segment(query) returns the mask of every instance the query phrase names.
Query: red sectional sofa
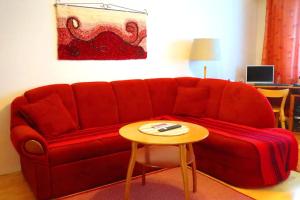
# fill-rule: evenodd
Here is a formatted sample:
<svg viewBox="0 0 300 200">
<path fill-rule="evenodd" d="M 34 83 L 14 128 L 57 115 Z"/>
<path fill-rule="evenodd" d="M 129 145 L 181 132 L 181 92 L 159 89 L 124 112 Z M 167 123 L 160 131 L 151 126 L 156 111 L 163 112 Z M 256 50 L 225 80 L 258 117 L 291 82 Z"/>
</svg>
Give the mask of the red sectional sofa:
<svg viewBox="0 0 300 200">
<path fill-rule="evenodd" d="M 71 84 L 58 84 L 44 86 L 27 91 L 12 102 L 11 109 L 11 139 L 20 156 L 22 171 L 32 190 L 38 199 L 47 199 L 61 196 L 120 180 L 125 178 L 130 154 L 130 142 L 120 137 L 117 130 L 122 126 L 135 121 L 153 119 L 161 119 L 180 120 L 192 122 L 208 127 L 210 133 L 208 138 L 200 142 L 194 144 L 194 147 L 198 169 L 230 184 L 242 187 L 261 187 L 275 184 L 287 178 L 291 170 L 296 168 L 298 155 L 297 142 L 292 133 L 286 130 L 274 128 L 274 116 L 269 102 L 254 87 L 241 83 L 212 79 L 202 79 L 187 77 L 179 78 L 163 78 L 140 80 L 128 80 L 108 82 L 86 82 Z"/>
</svg>

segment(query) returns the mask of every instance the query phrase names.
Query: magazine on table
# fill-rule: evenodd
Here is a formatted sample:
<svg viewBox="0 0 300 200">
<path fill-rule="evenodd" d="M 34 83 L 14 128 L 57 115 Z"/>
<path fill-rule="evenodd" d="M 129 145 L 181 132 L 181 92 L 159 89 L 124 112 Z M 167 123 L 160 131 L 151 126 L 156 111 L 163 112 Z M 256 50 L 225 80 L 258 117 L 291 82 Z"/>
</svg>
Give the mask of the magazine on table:
<svg viewBox="0 0 300 200">
<path fill-rule="evenodd" d="M 156 135 L 163 136 L 170 136 L 181 135 L 187 133 L 189 129 L 185 126 L 180 124 L 167 122 L 160 122 L 156 123 L 151 123 L 145 124 L 140 127 L 139 126 L 139 131 L 146 134 Z"/>
</svg>

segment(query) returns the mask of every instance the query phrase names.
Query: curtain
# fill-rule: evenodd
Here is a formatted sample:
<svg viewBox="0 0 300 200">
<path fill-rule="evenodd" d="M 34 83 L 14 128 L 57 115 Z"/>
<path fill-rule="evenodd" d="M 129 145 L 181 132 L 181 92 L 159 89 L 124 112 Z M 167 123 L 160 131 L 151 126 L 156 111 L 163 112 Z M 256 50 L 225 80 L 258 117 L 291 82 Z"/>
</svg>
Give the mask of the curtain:
<svg viewBox="0 0 300 200">
<path fill-rule="evenodd" d="M 262 61 L 263 64 L 275 64 L 275 82 L 280 83 L 296 83 L 300 74 L 300 61 L 299 43 L 300 35 L 300 0 L 266 0 L 267 2 L 266 19 L 265 32 L 263 52 Z"/>
</svg>

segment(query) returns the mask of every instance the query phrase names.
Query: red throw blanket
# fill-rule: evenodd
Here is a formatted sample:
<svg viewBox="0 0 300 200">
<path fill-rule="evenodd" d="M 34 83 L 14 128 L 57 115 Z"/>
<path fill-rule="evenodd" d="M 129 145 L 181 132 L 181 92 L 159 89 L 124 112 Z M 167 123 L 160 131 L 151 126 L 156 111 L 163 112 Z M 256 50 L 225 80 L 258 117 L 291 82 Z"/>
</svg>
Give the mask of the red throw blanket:
<svg viewBox="0 0 300 200">
<path fill-rule="evenodd" d="M 171 116 L 165 116 L 162 118 L 170 120 L 182 120 L 187 121 L 201 125 L 205 127 L 209 130 L 210 134 L 218 134 L 233 138 L 238 140 L 247 141 L 255 146 L 259 154 L 261 166 L 261 173 L 263 177 L 265 185 L 271 185 L 279 182 L 287 178 L 289 175 L 290 170 L 296 169 L 298 158 L 298 145 L 296 140 L 292 133 L 286 130 L 282 129 L 275 128 L 265 129 L 259 129 L 242 125 L 239 125 L 231 123 L 208 118 L 203 118 L 199 119 L 187 117 Z"/>
</svg>

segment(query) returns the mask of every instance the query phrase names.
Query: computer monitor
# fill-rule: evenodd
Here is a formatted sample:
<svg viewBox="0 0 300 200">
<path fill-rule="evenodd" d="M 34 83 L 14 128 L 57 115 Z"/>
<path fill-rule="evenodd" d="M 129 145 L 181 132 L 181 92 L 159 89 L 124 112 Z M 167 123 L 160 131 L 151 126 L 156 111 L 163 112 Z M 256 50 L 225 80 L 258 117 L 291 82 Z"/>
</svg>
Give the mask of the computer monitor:
<svg viewBox="0 0 300 200">
<path fill-rule="evenodd" d="M 274 83 L 274 65 L 247 65 L 246 74 L 246 82 L 249 83 Z"/>
</svg>

